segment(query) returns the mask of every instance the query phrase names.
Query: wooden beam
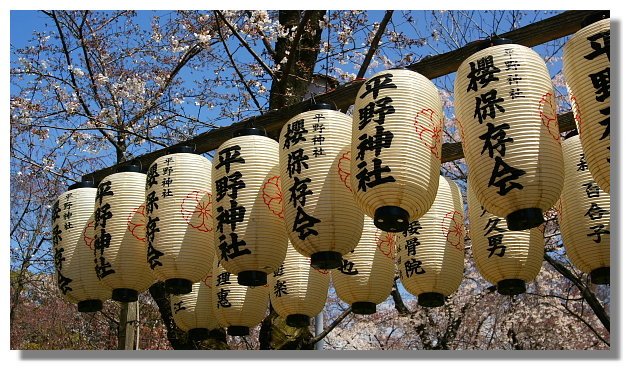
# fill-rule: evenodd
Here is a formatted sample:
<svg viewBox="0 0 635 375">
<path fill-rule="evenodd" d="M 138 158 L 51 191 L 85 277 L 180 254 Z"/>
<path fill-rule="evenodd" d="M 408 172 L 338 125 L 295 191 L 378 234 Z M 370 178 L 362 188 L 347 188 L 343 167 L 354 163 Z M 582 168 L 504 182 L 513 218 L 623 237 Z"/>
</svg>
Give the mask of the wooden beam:
<svg viewBox="0 0 635 375">
<path fill-rule="evenodd" d="M 259 116 L 248 119 L 220 128 L 203 133 L 186 142 L 181 142 L 175 145 L 196 144 L 196 153 L 204 153 L 212 151 L 219 147 L 222 143 L 231 138 L 234 131 L 243 127 L 251 121 L 257 126 L 263 127 L 267 132 L 275 137 L 283 126 L 285 122 L 294 116 L 302 112 L 310 100 L 277 110 L 273 110 Z M 581 28 L 580 24 L 583 19 L 595 11 L 587 10 L 567 11 L 552 17 L 498 36 L 511 39 L 516 43 L 531 47 L 572 34 Z M 428 57 L 407 67 L 431 79 L 455 72 L 462 62 L 477 50 L 474 42 L 463 47 L 443 54 Z M 346 111 L 350 105 L 354 104 L 356 94 L 364 81 L 362 79 L 349 82 L 329 92 L 316 96 L 314 100 L 332 103 L 341 110 Z M 443 144 L 442 161 L 448 161 L 462 158 L 462 148 L 459 154 L 460 145 Z M 114 173 L 116 166 L 112 166 L 85 175 L 84 179 L 93 179 L 97 183 L 110 174 Z M 136 157 L 144 166 L 148 166 L 157 158 L 165 154 L 166 149 L 162 149 Z M 570 125 L 567 121 L 567 130 Z"/>
</svg>

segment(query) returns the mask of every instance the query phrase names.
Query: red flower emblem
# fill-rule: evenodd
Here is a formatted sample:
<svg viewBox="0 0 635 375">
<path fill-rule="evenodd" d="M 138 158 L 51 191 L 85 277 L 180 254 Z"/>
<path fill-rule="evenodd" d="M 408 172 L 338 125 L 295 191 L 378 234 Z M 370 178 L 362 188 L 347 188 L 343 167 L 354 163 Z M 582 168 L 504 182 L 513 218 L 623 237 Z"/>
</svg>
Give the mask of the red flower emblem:
<svg viewBox="0 0 635 375">
<path fill-rule="evenodd" d="M 85 243 L 90 249 L 94 251 L 95 249 L 93 245 L 94 245 L 94 237 L 92 234 L 92 230 L 94 227 L 94 220 L 90 221 L 90 223 L 89 221 L 83 231 L 83 238 Z M 88 235 L 88 231 L 90 227 L 91 229 L 91 235 Z"/>
<path fill-rule="evenodd" d="M 263 200 L 271 212 L 281 219 L 284 219 L 282 199 L 282 192 L 280 186 L 280 176 L 274 176 L 269 179 L 263 186 L 262 193 Z"/>
<path fill-rule="evenodd" d="M 375 240 L 377 247 L 381 252 L 383 254 L 388 258 L 393 259 L 394 257 L 396 245 L 396 237 L 395 233 L 390 233 L 384 232 L 378 229 L 375 232 Z"/>
<path fill-rule="evenodd" d="M 181 213 L 184 220 L 192 227 L 203 232 L 209 232 L 213 230 L 213 223 L 212 200 L 213 198 L 210 193 L 196 190 L 187 195 L 182 201 L 181 206 Z"/>
<path fill-rule="evenodd" d="M 539 102 L 539 111 L 542 124 L 547 127 L 548 131 L 554 139 L 560 141 L 560 136 L 557 118 L 555 99 L 552 93 L 545 93 L 541 98 Z"/>
<path fill-rule="evenodd" d="M 348 151 L 342 155 L 338 162 L 338 173 L 340 180 L 344 183 L 348 190 L 352 192 L 350 181 L 351 174 L 350 169 L 350 156 L 351 152 Z"/>
<path fill-rule="evenodd" d="M 142 204 L 136 209 L 131 212 L 128 218 L 128 222 L 127 227 L 128 231 L 137 239 L 141 241 L 146 241 L 146 223 L 145 204 Z"/>
<path fill-rule="evenodd" d="M 438 160 L 440 157 L 441 134 L 442 130 L 442 118 L 432 109 L 426 108 L 419 111 L 415 117 L 414 124 L 415 131 L 426 147 L 428 147 Z M 424 139 L 424 133 L 430 133 L 431 143 L 428 139 Z"/>
<path fill-rule="evenodd" d="M 449 243 L 459 250 L 464 250 L 459 246 L 461 240 L 464 236 L 463 221 L 463 214 L 457 211 L 453 211 L 445 214 L 442 223 L 441 228 L 444 235 Z"/>
</svg>

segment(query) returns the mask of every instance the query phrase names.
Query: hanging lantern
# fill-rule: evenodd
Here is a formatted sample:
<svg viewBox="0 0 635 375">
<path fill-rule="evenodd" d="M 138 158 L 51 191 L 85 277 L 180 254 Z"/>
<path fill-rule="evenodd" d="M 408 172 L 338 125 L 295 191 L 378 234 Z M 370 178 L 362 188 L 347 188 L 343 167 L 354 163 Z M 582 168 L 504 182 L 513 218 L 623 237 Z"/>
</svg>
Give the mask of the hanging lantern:
<svg viewBox="0 0 635 375">
<path fill-rule="evenodd" d="M 494 215 L 506 218 L 510 230 L 522 230 L 536 227 L 544 221 L 543 212 L 555 205 L 563 186 L 563 162 L 555 100 L 552 83 L 544 60 L 530 48 L 511 43 L 505 39 L 487 40 L 487 45 L 494 44 L 475 53 L 462 63 L 457 72 L 455 83 L 456 115 L 463 138 L 463 148 L 474 191 L 478 199 L 487 211 Z"/>
<path fill-rule="evenodd" d="M 395 234 L 381 231 L 375 226 L 372 217 L 364 216 L 364 231 L 357 247 L 351 253 L 344 255 L 340 267 L 331 272 L 333 284 L 338 297 L 352 307 L 352 312 L 358 314 L 372 314 L 376 312 L 376 305 L 384 301 L 390 295 L 394 282 L 395 268 L 394 264 Z"/>
<path fill-rule="evenodd" d="M 111 290 L 100 284 L 96 274 L 93 253 L 95 249 L 92 234 L 92 227 L 94 222 L 93 209 L 97 190 L 92 182 L 84 181 L 70 186 L 68 191 L 62 194 L 54 203 L 52 209 L 52 236 L 54 259 L 58 287 L 66 299 L 73 303 L 77 303 L 79 312 L 95 312 L 102 310 L 103 302 L 111 296 Z"/>
<path fill-rule="evenodd" d="M 439 186 L 434 203 L 427 213 L 417 220 L 410 222 L 407 228 L 403 233 L 397 234 L 397 263 L 400 279 L 405 289 L 410 293 L 417 296 L 419 305 L 426 307 L 438 307 L 444 304 L 445 298 L 457 290 L 462 280 L 464 265 L 464 226 L 463 203 L 461 193 L 457 185 L 452 181 L 440 175 L 439 180 Z"/>
<path fill-rule="evenodd" d="M 563 143 L 563 150 L 565 157 L 565 184 L 558 208 L 559 214 L 559 221 L 562 239 L 568 257 L 575 266 L 584 272 L 590 274 L 591 280 L 594 284 L 608 284 L 610 280 L 610 195 L 604 192 L 593 179 L 578 134 L 567 139 Z"/>
<path fill-rule="evenodd" d="M 354 110 L 350 168 L 354 177 L 352 187 L 355 199 L 366 215 L 373 217 L 375 225 L 381 230 L 389 232 L 400 232 L 406 229 L 409 221 L 419 218 L 428 211 L 434 200 L 438 185 L 438 176 L 441 164 L 441 135 L 444 122 L 443 109 L 438 90 L 430 80 L 418 73 L 406 69 L 383 71 L 366 80 L 357 94 Z"/>
<path fill-rule="evenodd" d="M 282 265 L 272 274 L 268 274 L 269 295 L 273 308 L 278 314 L 286 319 L 286 324 L 293 327 L 304 327 L 309 326 L 311 317 L 318 315 L 324 307 L 327 298 L 330 278 L 328 271 L 313 269 L 310 264 L 310 259 L 298 253 L 289 242 L 286 257 Z"/>
<path fill-rule="evenodd" d="M 146 248 L 145 186 L 146 174 L 141 172 L 141 165 L 125 165 L 117 169 L 115 174 L 105 177 L 98 185 L 94 206 L 95 210 L 94 236 L 97 247 L 95 253 L 95 268 L 97 276 L 106 287 L 112 290 L 112 299 L 121 302 L 133 302 L 138 300 L 138 294 L 148 289 L 155 279 L 146 261 Z"/>
<path fill-rule="evenodd" d="M 505 295 L 514 295 L 524 293 L 526 289 L 526 282 L 531 282 L 538 274 L 542 264 L 544 253 L 544 237 L 539 228 L 520 231 L 509 231 L 505 219 L 492 215 L 481 207 L 470 181 L 468 183 L 468 201 L 471 245 L 476 268 L 486 280 L 496 286 L 499 293 Z"/>
<path fill-rule="evenodd" d="M 227 327 L 227 334 L 234 336 L 242 336 L 249 335 L 249 328 L 254 327 L 260 323 L 265 317 L 269 304 L 269 299 L 268 286 L 243 286 L 238 283 L 237 276 L 230 273 L 223 268 L 220 262 L 215 262 L 212 273 L 215 283 L 216 291 L 212 295 L 212 309 L 218 322 L 221 327 Z"/>
<path fill-rule="evenodd" d="M 210 333 L 219 327 L 218 323 L 213 311 L 213 296 L 216 292 L 216 281 L 211 271 L 204 279 L 192 285 L 192 292 L 182 295 L 170 295 L 171 310 L 177 327 L 186 332 L 191 339 L 198 341 L 210 337 Z"/>
<path fill-rule="evenodd" d="M 609 11 L 593 14 L 582 24 L 583 28 L 574 34 L 564 46 L 563 59 L 563 72 L 570 90 L 570 94 L 575 105 L 576 118 L 581 144 L 587 159 L 589 170 L 594 179 L 603 191 L 610 194 L 610 24 Z"/>
<path fill-rule="evenodd" d="M 216 255 L 225 269 L 238 276 L 238 284 L 252 286 L 266 285 L 268 275 L 281 265 L 286 254 L 287 238 L 283 219 L 279 215 L 269 196 L 271 182 L 279 180 L 278 149 L 277 142 L 267 137 L 265 130 L 253 128 L 245 128 L 234 133 L 234 137 L 220 146 L 214 160 L 213 177 L 216 194 L 214 198 L 215 225 Z"/>
<path fill-rule="evenodd" d="M 165 282 L 166 291 L 171 294 L 185 294 L 191 292 L 192 283 L 200 281 L 212 268 L 213 248 L 213 232 L 214 228 L 212 206 L 211 181 L 211 162 L 202 156 L 194 154 L 192 147 L 184 146 L 167 151 L 167 155 L 158 158 L 149 168 L 146 181 L 146 212 L 147 218 L 146 237 L 148 242 L 147 261 L 156 278 Z"/>
<path fill-rule="evenodd" d="M 282 129 L 279 143 L 281 180 L 284 199 L 284 215 L 288 237 L 296 250 L 301 254 L 311 258 L 311 265 L 316 268 L 329 269 L 338 267 L 341 263 L 341 257 L 354 249 L 361 236 L 363 225 L 363 213 L 353 200 L 349 165 L 350 151 L 351 117 L 334 110 L 329 104 L 319 103 L 308 107 L 306 111 L 290 119 Z"/>
</svg>

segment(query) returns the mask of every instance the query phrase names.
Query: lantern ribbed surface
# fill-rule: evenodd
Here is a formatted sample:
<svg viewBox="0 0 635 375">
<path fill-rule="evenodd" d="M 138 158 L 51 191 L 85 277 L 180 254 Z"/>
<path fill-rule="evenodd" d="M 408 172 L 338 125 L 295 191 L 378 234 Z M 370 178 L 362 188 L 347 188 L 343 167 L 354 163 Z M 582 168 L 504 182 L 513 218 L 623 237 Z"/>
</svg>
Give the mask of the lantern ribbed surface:
<svg viewBox="0 0 635 375">
<path fill-rule="evenodd" d="M 427 307 L 436 307 L 443 304 L 445 298 L 457 290 L 463 278 L 464 260 L 464 221 L 462 197 L 458 186 L 446 177 L 440 176 L 438 192 L 434 203 L 427 213 L 417 220 L 411 222 L 405 231 L 396 235 L 397 253 L 397 263 L 401 281 L 405 289 L 410 293 L 419 297 L 420 304 Z"/>
<path fill-rule="evenodd" d="M 92 235 L 92 230 L 94 222 L 94 205 L 97 188 L 82 187 L 70 190 L 60 195 L 53 205 L 52 210 L 52 235 L 54 259 L 57 277 L 58 287 L 65 298 L 72 303 L 77 303 L 79 312 L 92 312 L 101 310 L 103 302 L 111 297 L 111 289 L 105 287 L 100 283 L 95 271 L 94 254 L 94 239 Z"/>
<path fill-rule="evenodd" d="M 137 300 L 138 294 L 148 289 L 156 279 L 147 263 L 146 223 L 145 208 L 145 187 L 146 177 L 145 173 L 129 172 L 120 172 L 105 177 L 98 186 L 95 202 L 95 217 L 104 217 L 93 225 L 94 232 L 97 243 L 105 236 L 109 237 L 109 246 L 103 246 L 95 250 L 95 263 L 98 267 L 98 275 L 102 283 L 113 291 L 113 300 L 124 302 L 132 302 Z"/>
<path fill-rule="evenodd" d="M 286 253 L 287 237 L 284 221 L 278 214 L 279 209 L 272 197 L 279 191 L 278 179 L 280 175 L 278 161 L 278 142 L 265 136 L 253 135 L 243 135 L 231 139 L 220 145 L 213 161 L 213 180 L 215 191 L 214 199 L 216 255 L 225 269 L 238 276 L 241 284 L 254 286 L 266 284 L 266 275 L 272 272 L 282 264 Z M 248 276 L 244 281 L 242 276 Z"/>
<path fill-rule="evenodd" d="M 586 26 L 574 34 L 564 46 L 563 55 L 563 72 L 573 100 L 576 104 L 576 121 L 579 128 L 581 144 L 587 159 L 590 172 L 596 182 L 605 192 L 610 193 L 610 19 L 604 19 Z"/>
<path fill-rule="evenodd" d="M 191 292 L 191 283 L 199 281 L 212 269 L 214 224 L 214 212 L 212 212 L 212 163 L 202 156 L 189 153 L 175 153 L 159 157 L 149 168 L 146 181 L 146 212 L 147 218 L 146 237 L 148 242 L 147 260 L 156 278 L 165 282 L 169 293 L 182 294 Z"/>
<path fill-rule="evenodd" d="M 543 59 L 531 49 L 517 44 L 505 44 L 486 48 L 472 55 L 462 63 L 457 72 L 454 87 L 456 115 L 462 135 L 464 153 L 474 191 L 479 201 L 490 214 L 506 218 L 511 230 L 528 229 L 540 225 L 543 221 L 542 213 L 552 207 L 558 199 L 563 185 L 563 161 L 554 92 L 549 73 Z"/>
<path fill-rule="evenodd" d="M 387 70 L 376 74 L 364 82 L 357 94 L 354 110 L 351 155 L 352 188 L 355 199 L 366 215 L 373 217 L 378 228 L 392 232 L 402 231 L 410 220 L 414 220 L 426 213 L 433 203 L 437 191 L 441 157 L 442 132 L 444 121 L 443 109 L 438 90 L 432 82 L 422 75 L 409 70 Z"/>
<path fill-rule="evenodd" d="M 310 259 L 298 253 L 289 242 L 286 257 L 282 265 L 273 273 L 268 275 L 269 295 L 274 310 L 281 316 L 287 319 L 287 324 L 294 326 L 306 326 L 310 318 L 315 316 L 321 312 L 326 302 L 330 280 L 329 271 L 312 268 L 310 264 Z"/>
<path fill-rule="evenodd" d="M 216 290 L 212 295 L 212 309 L 220 327 L 228 327 L 228 335 L 245 335 L 249 334 L 248 329 L 256 326 L 265 318 L 267 310 L 269 306 L 269 299 L 268 286 L 259 286 L 251 287 L 238 284 L 237 276 L 232 274 L 225 270 L 219 262 L 215 262 L 212 273 L 215 282 Z"/>
<path fill-rule="evenodd" d="M 289 239 L 297 251 L 304 256 L 311 257 L 313 267 L 330 269 L 339 266 L 342 255 L 352 251 L 361 237 L 363 226 L 363 213 L 354 201 L 351 189 L 354 179 L 350 172 L 348 161 L 350 157 L 351 117 L 334 110 L 321 109 L 304 112 L 290 119 L 281 130 L 279 143 L 281 182 L 286 228 Z"/>
<path fill-rule="evenodd" d="M 590 172 L 590 165 L 587 164 L 579 136 L 573 136 L 563 141 L 563 150 L 565 157 L 565 187 L 560 199 L 559 210 L 559 222 L 563 243 L 568 257 L 575 266 L 582 271 L 590 274 L 594 283 L 608 283 L 608 270 L 610 266 L 610 195 L 602 190 L 598 183 L 594 181 Z M 592 271 L 606 269 L 604 276 L 605 280 L 596 280 L 596 274 Z"/>
<path fill-rule="evenodd" d="M 495 216 L 484 210 L 478 201 L 472 189 L 472 186 L 468 180 L 468 207 L 470 227 L 469 235 L 471 240 L 472 252 L 477 270 L 489 282 L 498 287 L 499 294 L 518 294 L 524 292 L 525 283 L 533 280 L 538 274 L 542 265 L 544 253 L 544 237 L 539 228 L 533 228 L 529 230 L 517 231 L 508 231 L 506 219 Z M 513 280 L 508 282 L 504 280 Z"/>
<path fill-rule="evenodd" d="M 210 271 L 204 279 L 192 285 L 192 292 L 182 295 L 171 295 L 170 299 L 172 315 L 177 326 L 186 332 L 191 330 L 202 329 L 212 330 L 219 328 L 218 323 L 212 309 L 213 303 L 213 296 L 216 292 L 216 280 Z"/>
<path fill-rule="evenodd" d="M 375 226 L 372 217 L 364 216 L 364 231 L 357 247 L 350 253 L 344 256 L 340 267 L 331 271 L 331 275 L 334 287 L 338 297 L 343 301 L 353 306 L 353 312 L 360 314 L 375 313 L 375 305 L 381 303 L 389 296 L 393 286 L 395 271 L 394 261 L 395 241 L 395 234 L 381 231 Z"/>
</svg>

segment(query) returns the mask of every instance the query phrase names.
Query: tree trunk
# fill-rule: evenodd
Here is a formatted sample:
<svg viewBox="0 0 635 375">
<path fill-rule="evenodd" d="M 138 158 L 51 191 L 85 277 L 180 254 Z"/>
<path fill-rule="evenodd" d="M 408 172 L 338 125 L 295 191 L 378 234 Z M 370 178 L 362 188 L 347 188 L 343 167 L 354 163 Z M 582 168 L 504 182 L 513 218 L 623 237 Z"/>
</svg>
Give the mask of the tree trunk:
<svg viewBox="0 0 635 375">
<path fill-rule="evenodd" d="M 118 336 L 118 350 L 137 350 L 136 343 L 136 335 L 138 323 L 137 318 L 138 301 L 133 303 L 120 303 L 119 329 Z"/>
</svg>

